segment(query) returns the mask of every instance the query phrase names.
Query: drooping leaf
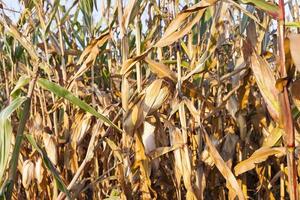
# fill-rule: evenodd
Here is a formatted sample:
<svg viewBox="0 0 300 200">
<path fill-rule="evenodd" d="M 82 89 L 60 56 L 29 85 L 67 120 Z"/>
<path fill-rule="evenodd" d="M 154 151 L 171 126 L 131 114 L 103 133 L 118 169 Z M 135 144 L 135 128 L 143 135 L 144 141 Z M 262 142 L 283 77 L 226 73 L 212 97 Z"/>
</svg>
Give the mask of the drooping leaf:
<svg viewBox="0 0 300 200">
<path fill-rule="evenodd" d="M 291 54 L 292 56 L 293 62 L 295 65 L 298 72 L 300 71 L 300 58 L 299 54 L 300 50 L 300 34 L 292 33 L 290 35 L 289 33 L 290 47 Z"/>
<path fill-rule="evenodd" d="M 282 136 L 284 132 L 282 128 L 278 127 L 274 127 L 276 128 L 271 129 L 269 135 L 264 139 L 263 144 L 262 146 L 267 147 L 273 147 L 278 141 Z"/>
<path fill-rule="evenodd" d="M 155 74 L 160 78 L 162 78 L 166 77 L 170 79 L 175 82 L 176 80 L 177 82 L 176 74 L 172 71 L 165 65 L 152 60 L 152 59 L 146 57 L 145 60 L 149 65 L 151 71 Z"/>
<path fill-rule="evenodd" d="M 163 47 L 169 45 L 173 43 L 188 33 L 192 28 L 201 18 L 206 8 L 212 5 L 217 1 L 214 0 L 204 0 L 185 10 L 178 14 L 174 20 L 169 24 L 164 34 L 160 40 L 154 45 L 157 47 Z M 184 24 L 189 16 L 193 14 L 193 13 L 197 13 L 195 17 L 183 27 L 181 28 L 180 28 L 182 24 Z"/>
<path fill-rule="evenodd" d="M 39 146 L 36 142 L 32 135 L 27 134 L 25 135 L 28 141 L 33 147 L 39 153 L 43 160 L 43 162 L 44 164 L 51 173 L 58 184 L 58 188 L 66 194 L 68 198 L 71 198 L 70 193 L 67 188 L 65 184 L 61 178 L 58 171 L 57 170 L 50 160 L 45 150 L 39 147 Z"/>
<path fill-rule="evenodd" d="M 13 90 L 12 90 L 10 95 L 13 97 L 16 97 L 16 94 L 21 88 L 29 83 L 30 79 L 28 76 L 21 76 L 15 86 Z"/>
<path fill-rule="evenodd" d="M 130 108 L 126 114 L 124 122 L 124 128 L 127 134 L 133 134 L 136 129 L 139 128 L 144 121 L 146 116 L 160 107 L 165 100 L 167 95 L 169 94 L 168 90 L 164 89 L 164 86 L 162 89 L 162 81 L 163 80 L 159 79 L 151 83 L 151 85 L 144 90 L 144 93 L 142 97 L 133 105 Z"/>
<path fill-rule="evenodd" d="M 98 118 L 102 120 L 106 123 L 110 125 L 120 132 L 122 132 L 122 130 L 116 125 L 106 117 L 98 112 L 93 108 L 83 101 L 81 100 L 66 89 L 46 79 L 40 78 L 38 80 L 38 84 L 42 86 L 43 88 L 52 92 L 56 95 L 60 97 L 64 98 L 68 100 L 73 104 L 79 107 L 85 111 L 90 113 Z"/>
<path fill-rule="evenodd" d="M 272 147 L 274 148 L 268 147 L 261 147 L 261 148 L 255 151 L 248 159 L 244 160 L 236 165 L 234 169 L 236 177 L 237 176 L 241 174 L 254 168 L 256 163 L 257 164 L 263 162 L 270 156 L 275 155 L 278 157 L 282 156 L 286 154 L 286 149 L 283 147 Z"/>
<path fill-rule="evenodd" d="M 111 32 L 107 31 L 103 33 L 102 32 L 101 36 L 96 39 L 92 40 L 90 44 L 85 48 L 80 57 L 77 63 L 78 65 L 82 65 L 70 79 L 69 81 L 69 85 L 72 85 L 73 80 L 74 81 L 90 68 L 93 63 L 98 55 L 99 53 L 99 48 L 105 44 L 110 37 L 110 33 Z"/>
<path fill-rule="evenodd" d="M 293 101 L 295 105 L 298 109 L 299 111 L 300 109 L 300 91 L 299 93 L 300 89 L 300 79 L 295 80 L 292 84 L 291 89 L 291 93 L 293 100 Z"/>
<path fill-rule="evenodd" d="M 203 129 L 204 137 L 207 147 L 208 145 L 208 151 L 214 162 L 216 166 L 220 172 L 226 180 L 228 184 L 231 188 L 227 188 L 230 189 L 232 188 L 235 192 L 239 199 L 245 199 L 244 195 L 235 177 L 232 172 L 226 164 L 225 162 L 220 155 L 216 148 L 213 144 L 206 131 L 203 126 Z"/>
<path fill-rule="evenodd" d="M 10 121 L 10 117 L 13 112 L 22 105 L 22 104 L 26 99 L 26 97 L 19 97 L 17 98 L 11 102 L 12 103 L 0 112 L 0 178 L 1 176 L 0 183 L 4 182 L 3 178 L 5 177 L 4 174 L 8 160 L 10 152 L 10 148 L 12 140 L 12 126 Z"/>
<path fill-rule="evenodd" d="M 256 7 L 264 11 L 270 15 L 274 18 L 276 19 L 279 18 L 279 8 L 276 4 L 269 2 L 268 2 L 265 0 L 241 0 L 243 3 L 248 4 L 252 4 Z"/>
<path fill-rule="evenodd" d="M 251 56 L 251 67 L 256 80 L 256 82 L 258 86 L 266 104 L 269 111 L 274 120 L 279 120 L 279 115 L 280 111 L 279 106 L 277 93 L 279 92 L 276 87 L 276 81 L 274 76 L 268 63 L 261 57 L 255 53 Z"/>
</svg>

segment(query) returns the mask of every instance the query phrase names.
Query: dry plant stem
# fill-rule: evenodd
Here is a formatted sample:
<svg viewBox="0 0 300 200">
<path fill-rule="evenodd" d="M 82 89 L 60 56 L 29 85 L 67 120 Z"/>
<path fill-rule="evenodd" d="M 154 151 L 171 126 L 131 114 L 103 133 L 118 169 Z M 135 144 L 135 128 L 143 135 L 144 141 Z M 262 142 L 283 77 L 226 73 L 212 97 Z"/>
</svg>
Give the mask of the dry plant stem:
<svg viewBox="0 0 300 200">
<path fill-rule="evenodd" d="M 65 85 L 67 82 L 67 77 L 66 66 L 64 44 L 61 27 L 62 26 L 61 21 L 59 17 L 59 10 L 57 11 L 56 20 L 58 25 L 59 37 L 59 42 L 61 53 L 62 64 L 61 66 L 63 82 Z"/>
<path fill-rule="evenodd" d="M 280 177 L 280 199 L 283 200 L 284 200 L 285 194 L 285 176 L 284 169 L 284 165 L 282 162 L 280 165 L 281 174 Z"/>
<path fill-rule="evenodd" d="M 90 161 L 88 157 L 88 153 L 87 152 L 86 156 L 78 169 L 76 173 L 73 177 L 71 182 L 69 184 L 67 188 L 69 190 L 71 190 L 75 184 L 78 179 L 80 175 L 84 169 L 87 163 Z M 109 126 L 106 131 L 104 135 L 99 139 L 98 143 L 97 143 L 92 151 L 95 151 L 108 135 L 113 127 Z M 122 113 L 122 110 L 120 110 L 113 120 L 113 123 L 116 123 Z M 93 137 L 92 137 L 89 143 L 89 146 L 94 143 L 98 136 L 96 135 Z M 65 193 L 61 192 L 58 197 L 57 200 L 61 200 L 65 197 Z"/>
<path fill-rule="evenodd" d="M 10 96 L 9 83 L 9 81 L 7 77 L 6 67 L 5 62 L 5 60 L 2 56 L 1 60 L 2 58 L 3 75 L 4 74 L 5 85 L 6 95 L 9 96 Z M 9 98 L 9 102 L 11 102 L 11 98 Z"/>
<path fill-rule="evenodd" d="M 141 53 L 141 40 L 140 19 L 139 20 L 140 16 L 138 14 L 135 20 L 136 32 L 136 51 L 138 57 Z M 138 92 L 141 92 L 141 66 L 140 62 L 137 62 L 136 67 L 137 84 L 137 88 Z"/>
<path fill-rule="evenodd" d="M 289 180 L 289 194 L 291 200 L 298 200 L 297 187 L 297 176 L 296 172 L 295 153 L 295 136 L 290 105 L 287 88 L 288 87 L 284 86 L 283 91 L 279 93 L 279 102 L 281 111 L 280 118 L 280 126 L 282 126 L 285 132 L 285 144 L 287 148 L 287 161 Z M 284 38 L 285 21 L 284 0 L 279 0 L 280 14 L 280 18 L 278 22 L 278 28 L 279 36 L 278 41 L 280 62 L 279 65 L 279 72 L 282 79 L 287 76 L 285 64 Z"/>
</svg>

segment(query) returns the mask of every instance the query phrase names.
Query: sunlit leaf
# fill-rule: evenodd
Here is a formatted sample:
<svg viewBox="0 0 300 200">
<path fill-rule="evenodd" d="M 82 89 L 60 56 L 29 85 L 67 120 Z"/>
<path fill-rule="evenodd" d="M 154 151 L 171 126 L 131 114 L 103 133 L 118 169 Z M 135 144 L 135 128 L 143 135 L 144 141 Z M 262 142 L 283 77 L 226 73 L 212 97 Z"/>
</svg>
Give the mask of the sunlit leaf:
<svg viewBox="0 0 300 200">
<path fill-rule="evenodd" d="M 21 76 L 16 84 L 14 88 L 11 92 L 11 96 L 16 97 L 16 94 L 21 88 L 29 83 L 30 79 L 28 76 Z"/>
<path fill-rule="evenodd" d="M 38 82 L 43 88 L 52 92 L 58 96 L 64 98 L 68 100 L 73 104 L 79 107 L 85 111 L 90 113 L 98 118 L 102 120 L 113 127 L 120 132 L 122 132 L 122 130 L 116 125 L 112 122 L 106 117 L 98 112 L 93 108 L 83 101 L 81 100 L 66 89 L 46 79 L 39 78 L 38 81 Z"/>
<path fill-rule="evenodd" d="M 279 120 L 279 112 L 280 112 L 279 108 L 278 97 L 277 95 L 279 91 L 276 88 L 276 81 L 274 76 L 268 63 L 262 58 L 258 55 L 255 54 L 251 56 L 251 67 L 256 80 L 256 82 L 264 99 L 264 100 L 271 115 L 275 120 Z"/>
<path fill-rule="evenodd" d="M 10 119 L 11 114 L 22 105 L 22 104 L 26 99 L 26 97 L 18 97 L 10 103 L 7 107 L 0 112 L 0 175 L 1 179 L 0 180 L 0 185 L 4 180 L 5 176 L 4 175 L 9 157 L 10 153 L 12 138 L 12 131 L 13 131 Z"/>
<path fill-rule="evenodd" d="M 289 33 L 290 45 L 290 49 L 293 61 L 293 62 L 295 65 L 297 69 L 297 71 L 300 71 L 300 59 L 299 55 L 300 49 L 300 34 L 291 33 L 290 35 Z"/>
<path fill-rule="evenodd" d="M 237 176 L 241 174 L 254 168 L 255 168 L 255 164 L 257 164 L 263 162 L 270 156 L 275 155 L 278 157 L 280 157 L 286 154 L 286 149 L 283 147 L 272 147 L 274 148 L 268 147 L 261 147 L 261 148 L 257 150 L 247 159 L 239 163 L 234 167 L 235 175 Z"/>
<path fill-rule="evenodd" d="M 279 16 L 279 8 L 276 4 L 268 2 L 265 0 L 240 0 L 244 3 L 248 4 L 252 4 L 256 6 L 256 7 L 265 11 L 274 18 L 277 19 Z"/>
<path fill-rule="evenodd" d="M 70 198 L 70 194 L 65 184 L 61 178 L 58 171 L 57 170 L 53 164 L 50 160 L 47 154 L 44 149 L 40 148 L 38 144 L 36 142 L 32 135 L 30 135 L 26 134 L 26 137 L 29 142 L 40 155 L 42 157 L 43 161 L 44 164 L 51 173 L 56 181 L 57 181 L 59 189 L 65 193 L 68 197 L 69 198 Z"/>
</svg>

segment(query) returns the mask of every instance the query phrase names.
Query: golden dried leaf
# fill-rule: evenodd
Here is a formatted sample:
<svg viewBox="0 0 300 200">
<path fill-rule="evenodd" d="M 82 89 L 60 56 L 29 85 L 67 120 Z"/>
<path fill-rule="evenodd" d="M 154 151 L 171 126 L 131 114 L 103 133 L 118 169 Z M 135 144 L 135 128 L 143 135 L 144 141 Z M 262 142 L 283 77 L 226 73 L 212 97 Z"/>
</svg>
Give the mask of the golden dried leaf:
<svg viewBox="0 0 300 200">
<path fill-rule="evenodd" d="M 34 178 L 34 167 L 35 167 L 33 162 L 31 160 L 27 160 L 23 163 L 22 170 L 22 183 L 25 189 L 28 189 L 31 183 L 31 182 Z"/>
<path fill-rule="evenodd" d="M 118 159 L 121 163 L 123 160 L 123 158 L 121 154 L 121 149 L 114 143 L 116 142 L 114 142 L 108 138 L 105 138 L 105 141 L 111 149 L 113 153 Z"/>
<path fill-rule="evenodd" d="M 123 30 L 123 34 L 127 28 L 129 24 L 131 14 L 134 8 L 134 7 L 136 4 L 137 3 L 136 0 L 130 0 L 127 4 L 127 5 L 124 10 L 124 12 L 122 18 L 121 26 L 123 27 L 121 27 Z M 121 36 L 122 38 L 122 35 Z"/>
<path fill-rule="evenodd" d="M 187 23 L 185 27 L 177 31 L 170 34 L 164 34 L 162 38 L 155 44 L 155 47 L 163 47 L 171 44 L 177 41 L 189 32 L 193 27 L 196 23 L 198 23 L 202 16 L 205 10 L 204 9 L 199 11 L 198 11 L 197 15 L 188 23 Z"/>
<path fill-rule="evenodd" d="M 295 80 L 292 84 L 291 88 L 291 92 L 293 100 L 293 101 L 295 105 L 298 109 L 299 111 L 300 109 L 300 91 L 299 93 L 300 89 L 300 79 Z"/>
<path fill-rule="evenodd" d="M 286 149 L 283 147 L 272 147 L 274 148 L 268 147 L 261 147 L 261 148 L 257 150 L 247 159 L 239 163 L 235 166 L 234 171 L 236 175 L 237 176 L 241 174 L 254 168 L 255 168 L 255 164 L 257 164 L 263 162 L 270 156 L 277 155 L 275 156 L 280 157 L 286 154 Z"/>
<path fill-rule="evenodd" d="M 264 139 L 263 144 L 262 146 L 267 147 L 273 147 L 278 141 L 282 136 L 284 132 L 283 129 L 277 126 L 277 127 L 271 129 L 270 132 L 266 138 Z"/>
<path fill-rule="evenodd" d="M 80 57 L 77 63 L 77 65 L 82 65 L 70 79 L 69 82 L 69 86 L 71 86 L 73 81 L 75 80 L 88 70 L 91 65 L 92 65 L 96 58 L 99 53 L 99 48 L 105 44 L 110 37 L 110 33 L 111 32 L 107 31 L 103 33 L 102 32 L 101 36 L 91 41 L 91 43 L 85 48 Z"/>
<path fill-rule="evenodd" d="M 123 64 L 121 69 L 120 74 L 123 75 L 127 74 L 132 68 L 132 67 L 136 65 L 136 63 L 140 61 L 145 58 L 152 48 L 151 47 L 149 48 L 140 55 L 133 58 L 130 58 L 126 60 Z"/>
<path fill-rule="evenodd" d="M 74 130 L 73 128 L 73 132 L 71 138 L 72 143 L 76 146 L 79 145 L 86 135 L 88 130 L 89 130 L 91 124 L 92 116 L 91 114 L 87 113 L 80 120 L 76 121 L 76 126 Z"/>
<path fill-rule="evenodd" d="M 204 129 L 204 127 L 202 127 L 203 129 L 204 137 L 206 144 L 208 147 L 208 151 L 214 162 L 216 166 L 227 182 L 228 188 L 229 190 L 233 189 L 238 197 L 238 198 L 242 200 L 245 199 L 244 195 L 235 177 L 232 172 L 226 164 L 213 144 L 210 139 L 207 133 Z"/>
<path fill-rule="evenodd" d="M 165 99 L 165 95 L 167 95 L 166 91 L 165 89 L 161 89 L 162 84 L 162 80 L 158 79 L 151 83 L 151 85 L 144 90 L 144 94 L 140 100 L 129 109 L 126 115 L 124 122 L 124 128 L 127 133 L 132 134 L 133 134 L 136 129 L 141 126 L 141 125 L 144 121 L 146 116 L 151 112 L 156 111 L 153 109 L 158 109 L 161 105 Z"/>
<path fill-rule="evenodd" d="M 174 168 L 175 172 L 176 182 L 179 187 L 181 179 L 181 178 L 184 172 L 183 169 L 181 150 L 182 149 L 177 149 L 173 151 L 174 155 L 174 161 L 175 159 Z M 183 139 L 181 133 L 181 131 L 177 128 L 172 129 L 174 130 L 169 130 L 171 131 L 170 138 L 170 144 L 173 146 L 179 146 L 183 144 L 184 144 Z"/>
<path fill-rule="evenodd" d="M 300 58 L 299 54 L 300 50 L 300 34 L 292 33 L 289 34 L 290 44 L 290 49 L 293 61 L 298 71 L 300 71 Z"/>
<path fill-rule="evenodd" d="M 147 57 L 143 60 L 149 64 L 150 70 L 160 78 L 162 78 L 166 77 L 170 79 L 175 82 L 176 80 L 177 82 L 177 77 L 175 73 L 169 69 L 169 67 L 161 63 L 159 63 Z"/>
<path fill-rule="evenodd" d="M 43 140 L 47 154 L 51 162 L 55 165 L 56 165 L 58 160 L 57 149 L 56 143 L 54 138 L 55 137 L 46 133 L 43 133 Z"/>
<path fill-rule="evenodd" d="M 35 163 L 35 179 L 36 179 L 38 184 L 40 184 L 42 182 L 44 175 L 44 169 L 42 163 L 42 158 L 39 157 L 37 161 Z"/>
<path fill-rule="evenodd" d="M 179 39 L 188 33 L 195 24 L 199 21 L 203 14 L 206 8 L 212 5 L 217 1 L 215 0 L 204 0 L 202 1 L 187 9 L 186 9 L 177 15 L 175 19 L 170 23 L 161 39 L 154 45 L 157 47 L 163 47 L 171 44 Z M 185 23 L 186 23 L 187 18 L 195 12 L 197 12 L 196 16 L 181 29 L 178 29 Z"/>
<path fill-rule="evenodd" d="M 258 86 L 266 104 L 269 111 L 274 120 L 278 122 L 280 114 L 279 116 L 280 111 L 278 99 L 278 91 L 276 88 L 276 81 L 274 76 L 269 65 L 263 58 L 256 54 L 251 55 L 251 67 L 256 80 L 256 82 Z"/>
</svg>

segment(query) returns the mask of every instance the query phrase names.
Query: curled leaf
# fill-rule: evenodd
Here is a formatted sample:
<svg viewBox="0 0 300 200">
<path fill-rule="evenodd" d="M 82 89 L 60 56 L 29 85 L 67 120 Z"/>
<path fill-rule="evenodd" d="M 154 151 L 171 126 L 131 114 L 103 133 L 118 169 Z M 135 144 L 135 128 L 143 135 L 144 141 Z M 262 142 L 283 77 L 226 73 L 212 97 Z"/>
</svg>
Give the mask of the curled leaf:
<svg viewBox="0 0 300 200">
<path fill-rule="evenodd" d="M 251 56 L 251 67 L 256 80 L 256 82 L 267 106 L 268 110 L 275 121 L 279 121 L 279 116 L 280 110 L 278 100 L 278 91 L 276 87 L 276 81 L 274 76 L 268 63 L 261 57 L 255 53 Z"/>
<path fill-rule="evenodd" d="M 277 155 L 275 156 L 280 157 L 286 154 L 286 149 L 283 147 L 272 147 L 274 148 L 268 147 L 261 147 L 261 148 L 257 150 L 247 159 L 237 164 L 234 169 L 235 175 L 237 176 L 254 168 L 255 168 L 255 164 L 257 164 L 263 162 L 270 156 Z"/>
</svg>

